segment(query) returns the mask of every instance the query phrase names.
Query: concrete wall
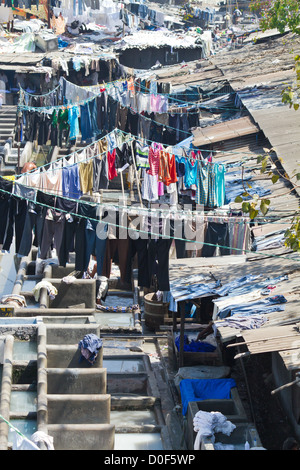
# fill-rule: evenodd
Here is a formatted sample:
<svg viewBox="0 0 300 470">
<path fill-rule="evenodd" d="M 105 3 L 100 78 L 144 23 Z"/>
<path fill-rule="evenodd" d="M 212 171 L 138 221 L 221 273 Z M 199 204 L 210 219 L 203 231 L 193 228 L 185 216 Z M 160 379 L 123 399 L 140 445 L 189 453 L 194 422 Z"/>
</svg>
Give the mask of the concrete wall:
<svg viewBox="0 0 300 470">
<path fill-rule="evenodd" d="M 55 368 L 47 368 L 47 393 L 50 394 L 102 394 L 106 393 L 107 382 L 106 377 L 106 369 L 93 367 L 89 369 L 69 368 L 65 369 Z"/>
<path fill-rule="evenodd" d="M 114 440 L 115 426 L 110 424 L 110 395 L 106 393 L 107 385 L 106 369 L 100 368 L 96 364 L 92 366 L 84 359 L 79 361 L 81 354 L 78 348 L 78 343 L 86 334 L 97 333 L 100 337 L 100 332 L 96 325 L 49 325 L 41 324 L 38 328 L 38 409 L 37 413 L 38 423 L 38 429 L 53 437 L 55 450 L 114 450 Z M 103 360 L 103 347 L 97 359 L 101 364 Z M 82 363 L 82 367 L 77 366 Z"/>
<path fill-rule="evenodd" d="M 94 334 L 100 338 L 100 326 L 97 324 L 65 325 L 51 324 L 47 324 L 47 345 L 53 344 L 60 345 L 78 345 L 79 341 L 83 339 L 85 335 L 90 334 Z"/>
<path fill-rule="evenodd" d="M 48 426 L 48 434 L 54 438 L 54 446 L 56 450 L 114 450 L 114 426 L 110 424 L 59 424 Z"/>
<path fill-rule="evenodd" d="M 51 368 L 58 367 L 79 368 L 102 367 L 103 361 L 103 348 L 100 350 L 98 355 L 93 366 L 90 365 L 87 361 L 82 359 L 80 351 L 76 345 L 47 345 L 46 351 L 47 357 L 47 366 Z"/>
<path fill-rule="evenodd" d="M 85 308 L 91 308 L 95 307 L 96 295 L 96 279 L 77 279 L 71 284 L 64 283 L 61 279 L 55 279 L 51 278 L 47 280 L 53 284 L 57 289 L 58 293 L 53 301 L 47 296 L 48 301 L 46 307 L 53 308 L 67 308 L 71 309 L 73 305 L 74 307 L 79 304 L 83 304 Z"/>
<path fill-rule="evenodd" d="M 100 395 L 89 395 L 84 394 L 82 395 L 48 395 L 48 425 L 60 423 L 69 424 L 82 424 L 82 418 L 84 415 L 86 423 L 95 424 L 110 424 L 110 395 L 106 394 Z"/>
<path fill-rule="evenodd" d="M 161 48 L 153 47 L 149 47 L 145 49 L 133 48 L 122 51 L 120 51 L 120 55 L 119 60 L 122 65 L 129 67 L 140 69 L 148 69 L 156 64 L 157 60 L 163 65 L 170 65 L 178 63 L 191 61 L 196 60 L 202 58 L 202 47 L 186 49 L 183 48 L 179 49 L 173 48 L 173 53 L 178 53 L 177 60 L 170 60 L 168 63 L 166 60 L 166 52 L 168 55 L 171 51 L 170 46 L 160 47 Z M 175 55 L 172 56 L 175 58 Z"/>
</svg>

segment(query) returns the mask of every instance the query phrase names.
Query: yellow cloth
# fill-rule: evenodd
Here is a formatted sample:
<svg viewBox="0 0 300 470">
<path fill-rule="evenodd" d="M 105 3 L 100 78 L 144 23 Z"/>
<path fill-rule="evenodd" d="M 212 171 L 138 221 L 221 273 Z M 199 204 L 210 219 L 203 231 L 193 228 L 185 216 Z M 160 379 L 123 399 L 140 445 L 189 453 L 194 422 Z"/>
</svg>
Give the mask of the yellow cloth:
<svg viewBox="0 0 300 470">
<path fill-rule="evenodd" d="M 15 181 L 15 175 L 6 175 L 8 176 L 3 176 L 4 179 L 8 180 Z"/>
<path fill-rule="evenodd" d="M 83 194 L 88 194 L 88 193 L 92 194 L 93 190 L 93 161 L 91 160 L 88 162 L 81 162 L 79 166 L 79 173 L 81 190 Z"/>
</svg>

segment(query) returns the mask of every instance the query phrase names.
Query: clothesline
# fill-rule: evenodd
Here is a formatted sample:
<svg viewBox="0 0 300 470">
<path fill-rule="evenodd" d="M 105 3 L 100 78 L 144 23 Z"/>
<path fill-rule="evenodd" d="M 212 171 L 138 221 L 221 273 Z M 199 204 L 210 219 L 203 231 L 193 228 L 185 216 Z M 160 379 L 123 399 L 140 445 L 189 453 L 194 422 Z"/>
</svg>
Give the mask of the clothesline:
<svg viewBox="0 0 300 470">
<path fill-rule="evenodd" d="M 130 230 L 130 232 L 136 232 L 140 234 L 146 234 L 150 237 L 152 237 L 155 239 L 160 238 L 174 240 L 183 241 L 187 243 L 193 243 L 198 244 L 203 246 L 205 245 L 213 247 L 218 247 L 220 248 L 233 250 L 238 252 L 249 253 L 253 253 L 253 251 L 242 248 L 237 248 L 226 245 L 222 245 L 213 243 L 206 242 L 195 239 L 184 238 L 173 235 L 172 236 L 164 235 L 163 236 L 159 233 L 152 232 L 148 230 L 143 230 L 130 226 L 130 227 L 114 223 L 110 221 L 106 221 L 102 220 L 103 224 L 104 222 L 106 225 L 121 229 Z M 101 222 L 101 219 L 98 219 L 62 209 L 58 209 L 59 212 L 98 223 Z M 280 259 L 284 259 L 291 260 L 295 261 L 294 258 L 272 254 L 268 254 L 268 256 Z M 50 209 L 55 209 L 51 206 L 40 202 L 35 202 L 36 205 Z M 27 201 L 32 203 L 32 200 L 22 196 L 14 195 L 19 198 Z M 7 191 L 0 189 L 0 192 L 4 194 L 12 194 Z M 265 255 L 265 252 L 258 251 L 255 253 Z M 94 206 L 96 204 L 91 202 Z"/>
<path fill-rule="evenodd" d="M 195 239 L 190 239 L 173 236 L 163 235 L 164 239 L 169 239 L 193 243 L 226 249 L 228 249 L 240 252 L 253 254 L 253 251 L 242 248 L 237 248 L 225 245 L 216 244 L 197 240 Z M 156 233 L 147 231 L 132 227 L 128 227 L 108 221 L 102 223 L 118 228 L 132 231 L 150 236 L 155 238 L 162 237 L 161 233 Z M 60 212 L 95 222 L 99 223 L 101 220 L 68 211 L 61 209 L 59 209 Z M 272 254 L 268 254 L 268 257 L 272 257 L 278 259 L 285 259 L 294 261 L 298 261 L 293 258 L 280 255 Z M 53 209 L 53 207 L 49 205 L 40 202 L 36 202 L 37 205 L 50 209 Z M 15 195 L 17 198 L 32 202 L 32 200 L 22 196 Z M 4 190 L 0 188 L 0 193 L 12 195 L 9 191 Z M 263 251 L 256 251 L 255 254 L 262 254 L 264 257 L 266 253 Z M 94 206 L 96 204 L 91 202 Z"/>
<path fill-rule="evenodd" d="M 180 215 L 176 220 L 202 220 L 206 222 L 212 221 L 221 223 L 233 220 L 236 225 L 240 225 L 251 224 L 251 220 L 246 216 L 231 215 L 233 210 L 227 209 L 216 210 L 212 215 L 211 210 L 205 210 L 201 208 L 197 210 L 177 208 L 171 207 L 166 208 L 162 207 L 141 207 L 133 206 L 129 207 L 124 205 L 115 204 L 108 202 L 90 201 L 82 199 L 75 199 L 58 194 L 54 195 L 54 194 L 46 191 L 42 188 L 38 187 L 34 187 L 19 183 L 4 176 L 0 176 L 0 180 L 11 181 L 12 183 L 16 183 L 25 188 L 41 192 L 46 195 L 49 196 L 57 197 L 66 201 L 79 204 L 101 207 L 105 209 L 112 209 L 116 211 L 122 210 L 121 211 L 130 215 L 150 215 L 154 214 L 156 218 L 160 216 L 165 217 L 167 213 L 172 216 Z M 0 188 L 1 192 L 15 196 L 25 200 L 43 205 L 34 198 L 27 198 L 26 196 L 4 190 Z M 267 224 L 270 222 L 264 219 L 273 218 L 270 216 L 261 216 L 261 221 L 259 216 L 255 219 L 259 220 L 260 225 Z M 290 220 L 285 223 L 290 225 Z M 162 204 L 160 205 L 164 206 L 167 204 Z M 282 224 L 285 222 L 279 222 Z"/>
<path fill-rule="evenodd" d="M 202 220 L 205 222 L 218 220 L 221 222 L 233 220 L 237 218 L 241 220 L 235 224 L 239 225 L 250 224 L 250 220 L 249 217 L 244 216 L 235 216 L 229 215 L 233 212 L 230 210 L 221 210 L 221 213 L 209 214 L 212 211 L 207 210 L 208 215 L 205 215 L 205 210 L 201 209 L 197 210 L 177 208 L 172 207 L 164 208 L 167 204 L 161 204 L 162 207 L 157 208 L 153 207 L 141 207 L 131 206 L 130 208 L 124 205 L 115 204 L 108 202 L 87 201 L 83 199 L 76 199 L 64 196 L 61 194 L 55 194 L 45 191 L 44 188 L 37 186 L 33 187 L 16 181 L 11 181 L 29 190 L 39 191 L 48 196 L 57 197 L 66 201 L 74 203 L 102 207 L 106 209 L 120 210 L 124 213 L 127 213 L 131 215 L 155 215 L 156 217 L 160 215 L 164 217 L 168 214 L 172 216 L 179 216 L 177 220 Z M 15 193 L 17 192 L 12 192 L 11 194 L 25 200 L 28 200 L 37 204 L 36 198 L 26 198 L 26 196 Z M 10 181 L 6 177 L 0 176 L 0 180 Z"/>
</svg>

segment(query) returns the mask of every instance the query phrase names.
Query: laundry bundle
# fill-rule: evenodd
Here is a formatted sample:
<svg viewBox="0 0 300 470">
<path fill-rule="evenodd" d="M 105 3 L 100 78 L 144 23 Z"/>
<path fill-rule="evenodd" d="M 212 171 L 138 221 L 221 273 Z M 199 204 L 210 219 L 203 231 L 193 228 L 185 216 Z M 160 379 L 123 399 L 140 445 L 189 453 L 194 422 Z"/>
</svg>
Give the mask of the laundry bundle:
<svg viewBox="0 0 300 470">
<path fill-rule="evenodd" d="M 96 335 L 92 333 L 84 336 L 84 338 L 79 342 L 78 347 L 80 350 L 81 356 L 81 360 L 84 359 L 89 363 L 92 365 L 94 364 L 99 353 L 103 345 L 103 341 Z"/>
<path fill-rule="evenodd" d="M 194 430 L 197 434 L 194 443 L 194 450 L 200 450 L 201 440 L 204 438 L 210 438 L 214 444 L 215 438 L 214 433 L 221 433 L 230 436 L 236 427 L 237 426 L 230 421 L 221 412 L 215 411 L 211 412 L 207 412 L 200 410 L 195 415 L 193 419 L 193 424 Z"/>
</svg>

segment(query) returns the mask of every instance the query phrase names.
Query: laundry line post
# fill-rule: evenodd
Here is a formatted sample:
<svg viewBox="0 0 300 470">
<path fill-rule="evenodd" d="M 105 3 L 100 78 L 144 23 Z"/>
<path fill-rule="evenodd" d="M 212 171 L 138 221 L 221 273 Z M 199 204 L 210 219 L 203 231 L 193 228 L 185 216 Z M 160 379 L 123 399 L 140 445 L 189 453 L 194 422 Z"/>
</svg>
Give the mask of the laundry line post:
<svg viewBox="0 0 300 470">
<path fill-rule="evenodd" d="M 20 123 L 21 114 L 20 110 L 18 110 L 17 121 L 18 140 L 17 146 L 18 150 L 18 163 L 17 174 L 19 174 L 21 173 L 20 164 L 20 158 L 21 160 L 20 151 L 20 144 L 21 146 L 20 140 L 21 136 L 20 135 L 20 131 L 21 121 Z"/>
<path fill-rule="evenodd" d="M 184 334 L 185 314 L 185 301 L 181 301 L 180 303 L 179 301 L 180 321 L 180 338 L 179 345 L 180 343 L 179 350 L 179 368 L 183 367 L 184 365 Z"/>
</svg>

